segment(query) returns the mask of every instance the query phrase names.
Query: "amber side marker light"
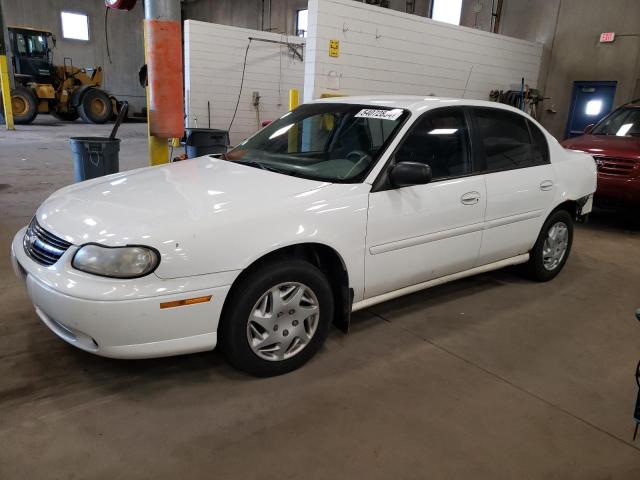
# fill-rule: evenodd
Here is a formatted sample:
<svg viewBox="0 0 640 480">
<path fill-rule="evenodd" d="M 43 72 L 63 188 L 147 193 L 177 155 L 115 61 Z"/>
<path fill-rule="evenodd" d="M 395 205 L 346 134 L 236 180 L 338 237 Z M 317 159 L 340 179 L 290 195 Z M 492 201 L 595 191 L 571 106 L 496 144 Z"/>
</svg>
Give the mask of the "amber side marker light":
<svg viewBox="0 0 640 480">
<path fill-rule="evenodd" d="M 163 309 L 176 307 L 196 304 L 209 302 L 212 298 L 212 294 L 207 296 L 197 297 L 188 299 L 166 302 L 160 303 L 160 308 Z"/>
</svg>

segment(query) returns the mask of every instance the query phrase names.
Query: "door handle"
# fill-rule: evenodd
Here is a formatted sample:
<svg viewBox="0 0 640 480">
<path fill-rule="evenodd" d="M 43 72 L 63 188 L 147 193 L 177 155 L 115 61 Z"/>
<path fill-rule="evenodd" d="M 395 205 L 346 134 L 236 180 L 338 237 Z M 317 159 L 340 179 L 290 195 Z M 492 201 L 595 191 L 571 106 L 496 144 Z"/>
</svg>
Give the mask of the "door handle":
<svg viewBox="0 0 640 480">
<path fill-rule="evenodd" d="M 480 199 L 480 193 L 475 191 L 470 192 L 466 193 L 461 197 L 461 203 L 464 205 L 473 205 L 478 203 Z"/>
<path fill-rule="evenodd" d="M 549 180 L 546 180 L 540 183 L 540 190 L 544 191 L 548 191 L 552 189 L 553 189 L 554 184 L 553 181 Z"/>
</svg>

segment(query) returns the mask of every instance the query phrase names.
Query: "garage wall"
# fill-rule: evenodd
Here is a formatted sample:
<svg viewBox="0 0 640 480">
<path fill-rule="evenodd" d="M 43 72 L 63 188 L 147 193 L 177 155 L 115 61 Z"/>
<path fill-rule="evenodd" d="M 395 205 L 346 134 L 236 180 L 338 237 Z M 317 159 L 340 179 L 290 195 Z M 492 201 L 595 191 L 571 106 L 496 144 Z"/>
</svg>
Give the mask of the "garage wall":
<svg viewBox="0 0 640 480">
<path fill-rule="evenodd" d="M 243 27 L 260 30 L 264 24 L 264 29 L 278 33 L 295 34 L 295 15 L 297 10 L 307 8 L 307 0 L 264 0 L 204 0 L 182 1 L 184 18 L 233 26 Z M 414 14 L 423 16 L 427 15 L 429 0 L 414 0 L 415 5 Z M 406 0 L 390 0 L 389 8 L 404 12 L 408 6 Z M 262 6 L 264 2 L 264 21 Z M 269 3 L 271 7 L 271 13 L 269 9 Z"/>
<path fill-rule="evenodd" d="M 105 40 L 105 11 L 104 2 L 95 0 L 1 0 L 6 26 L 22 26 L 50 30 L 57 37 L 57 45 L 53 51 L 54 63 L 61 65 L 64 57 L 71 57 L 75 66 L 82 67 L 102 65 L 104 70 L 104 89 L 122 100 L 129 100 L 132 111 L 140 111 L 146 104 L 144 89 L 139 85 L 138 70 L 144 63 L 143 36 L 142 30 L 143 12 L 142 2 L 138 2 L 134 9 L 128 12 L 120 11 L 110 11 L 108 25 L 109 43 L 112 63 L 109 63 Z M 88 16 L 90 41 L 83 41 L 63 39 L 60 14 L 62 10 L 83 13 Z"/>
<path fill-rule="evenodd" d="M 556 137 L 562 138 L 568 121 L 573 81 L 617 81 L 615 105 L 619 106 L 640 96 L 640 3 L 636 0 L 609 0 L 605 2 L 594 0 L 563 0 L 560 3 L 555 32 L 551 45 L 551 51 L 548 72 L 544 89 L 545 97 L 552 97 L 544 102 L 542 122 Z M 598 42 L 601 32 L 616 32 L 615 42 L 603 44 Z"/>
<path fill-rule="evenodd" d="M 430 95 L 486 99 L 491 89 L 508 89 L 513 85 L 519 85 L 522 76 L 531 87 L 537 85 L 542 51 L 541 44 L 488 33 L 474 29 L 449 25 L 416 16 L 346 0 L 310 0 L 309 31 L 307 43 L 305 86 L 305 100 L 317 98 L 323 93 L 348 94 L 403 94 Z M 329 39 L 339 39 L 340 53 L 338 58 L 328 56 Z"/>
<path fill-rule="evenodd" d="M 245 54 L 250 37 L 255 37 L 304 45 L 304 40 L 298 37 L 290 37 L 273 33 L 189 20 L 184 23 L 184 38 L 186 122 L 187 127 L 208 127 L 207 100 L 211 106 L 211 127 L 228 130 L 239 95 Z M 243 88 L 237 113 L 230 134 L 232 144 L 236 144 L 259 128 L 259 121 L 276 119 L 288 110 L 288 93 L 291 88 L 303 89 L 304 63 L 292 55 L 286 45 L 252 41 L 248 51 Z M 253 104 L 253 92 L 259 92 L 260 102 L 258 114 Z"/>
</svg>

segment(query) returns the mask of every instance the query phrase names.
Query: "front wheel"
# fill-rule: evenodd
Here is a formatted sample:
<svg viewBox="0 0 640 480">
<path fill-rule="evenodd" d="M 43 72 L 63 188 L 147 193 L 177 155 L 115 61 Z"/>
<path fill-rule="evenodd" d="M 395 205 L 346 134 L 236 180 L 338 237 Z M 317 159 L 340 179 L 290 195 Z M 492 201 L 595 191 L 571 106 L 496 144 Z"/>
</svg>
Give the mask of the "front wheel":
<svg viewBox="0 0 640 480">
<path fill-rule="evenodd" d="M 31 124 L 38 114 L 38 100 L 33 91 L 29 87 L 19 86 L 12 90 L 11 91 L 11 101 L 14 124 Z"/>
<path fill-rule="evenodd" d="M 324 274 L 316 267 L 308 262 L 297 260 L 289 260 L 265 265 L 256 269 L 235 285 L 227 301 L 219 330 L 221 346 L 231 364 L 237 368 L 253 375 L 264 377 L 282 374 L 298 368 L 308 361 L 321 347 L 326 339 L 333 316 L 334 302 L 330 286 Z"/>
<path fill-rule="evenodd" d="M 530 258 L 527 265 L 530 275 L 534 279 L 542 282 L 551 280 L 562 270 L 568 258 L 571 249 L 573 237 L 573 221 L 571 215 L 565 210 L 559 210 L 552 213 L 545 222 L 542 228 L 536 243 L 530 253 Z"/>
</svg>

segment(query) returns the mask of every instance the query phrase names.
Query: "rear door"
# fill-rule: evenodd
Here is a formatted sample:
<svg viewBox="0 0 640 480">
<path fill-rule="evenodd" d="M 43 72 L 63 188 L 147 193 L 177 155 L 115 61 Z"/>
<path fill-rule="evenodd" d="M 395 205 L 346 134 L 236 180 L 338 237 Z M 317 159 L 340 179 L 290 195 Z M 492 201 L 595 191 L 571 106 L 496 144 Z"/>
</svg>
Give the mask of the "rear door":
<svg viewBox="0 0 640 480">
<path fill-rule="evenodd" d="M 473 108 L 477 154 L 481 161 L 486 183 L 487 197 L 484 232 L 477 264 L 483 265 L 528 252 L 534 244 L 545 218 L 554 201 L 556 187 L 554 171 L 550 163 L 548 144 L 542 131 L 524 115 L 499 108 Z"/>
</svg>

